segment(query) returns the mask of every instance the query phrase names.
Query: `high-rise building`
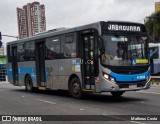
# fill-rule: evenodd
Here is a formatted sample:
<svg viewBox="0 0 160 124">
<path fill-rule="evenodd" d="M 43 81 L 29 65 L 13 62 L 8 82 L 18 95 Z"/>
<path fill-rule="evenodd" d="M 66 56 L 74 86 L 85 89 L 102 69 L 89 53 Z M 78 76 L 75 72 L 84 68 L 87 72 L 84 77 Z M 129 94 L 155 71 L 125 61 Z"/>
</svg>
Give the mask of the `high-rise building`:
<svg viewBox="0 0 160 124">
<path fill-rule="evenodd" d="M 155 10 L 156 14 L 158 12 L 160 12 L 160 2 L 155 2 Z"/>
<path fill-rule="evenodd" d="M 21 39 L 27 37 L 29 37 L 41 32 L 46 31 L 46 27 L 45 12 L 45 7 L 44 5 L 40 5 L 40 3 L 38 2 L 32 2 L 34 3 L 29 3 L 26 5 L 22 7 L 24 8 L 17 8 L 18 27 L 19 34 L 19 38 Z"/>
</svg>

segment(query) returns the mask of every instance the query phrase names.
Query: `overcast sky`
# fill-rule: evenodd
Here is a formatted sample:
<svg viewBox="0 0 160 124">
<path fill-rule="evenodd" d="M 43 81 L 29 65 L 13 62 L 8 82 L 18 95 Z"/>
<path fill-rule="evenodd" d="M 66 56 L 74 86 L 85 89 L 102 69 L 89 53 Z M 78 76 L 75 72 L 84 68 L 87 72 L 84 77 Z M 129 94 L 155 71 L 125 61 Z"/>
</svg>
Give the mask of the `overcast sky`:
<svg viewBox="0 0 160 124">
<path fill-rule="evenodd" d="M 42 4 L 44 4 L 46 9 L 46 24 L 47 30 L 60 27 L 73 27 L 86 24 L 93 22 L 105 20 L 119 20 L 132 21 L 139 22 L 143 23 L 145 17 L 149 15 L 154 12 L 154 3 L 160 0 L 36 0 L 38 1 Z M 1 0 L 0 3 L 0 31 L 5 35 L 11 35 L 18 36 L 17 18 L 16 7 L 21 7 L 26 4 L 29 3 L 33 2 L 35 0 Z M 15 40 L 14 38 L 1 37 L 3 38 L 3 42 L 4 44 L 7 42 Z"/>
</svg>

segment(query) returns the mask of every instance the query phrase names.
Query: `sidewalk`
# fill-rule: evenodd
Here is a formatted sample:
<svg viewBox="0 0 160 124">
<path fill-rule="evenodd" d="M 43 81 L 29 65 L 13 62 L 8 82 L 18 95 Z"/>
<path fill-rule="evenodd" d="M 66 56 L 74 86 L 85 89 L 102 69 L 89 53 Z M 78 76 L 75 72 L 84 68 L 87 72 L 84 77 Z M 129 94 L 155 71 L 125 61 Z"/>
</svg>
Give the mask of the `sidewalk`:
<svg viewBox="0 0 160 124">
<path fill-rule="evenodd" d="M 4 81 L 0 81 L 0 84 L 8 83 L 10 82 Z"/>
</svg>

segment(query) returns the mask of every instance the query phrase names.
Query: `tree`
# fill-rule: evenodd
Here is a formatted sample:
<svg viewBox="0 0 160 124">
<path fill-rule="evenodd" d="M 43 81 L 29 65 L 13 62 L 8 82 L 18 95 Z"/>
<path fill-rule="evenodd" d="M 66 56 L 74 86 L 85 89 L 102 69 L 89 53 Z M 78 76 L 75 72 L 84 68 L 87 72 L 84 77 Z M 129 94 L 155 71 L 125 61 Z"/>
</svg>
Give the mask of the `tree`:
<svg viewBox="0 0 160 124">
<path fill-rule="evenodd" d="M 152 41 L 156 42 L 160 43 L 160 12 L 156 12 L 158 13 L 152 13 L 154 14 L 150 15 L 149 20 L 145 23 L 149 36 L 154 40 Z"/>
<path fill-rule="evenodd" d="M 154 21 L 150 19 L 145 23 L 149 36 L 151 36 L 152 38 L 153 34 Z"/>
</svg>

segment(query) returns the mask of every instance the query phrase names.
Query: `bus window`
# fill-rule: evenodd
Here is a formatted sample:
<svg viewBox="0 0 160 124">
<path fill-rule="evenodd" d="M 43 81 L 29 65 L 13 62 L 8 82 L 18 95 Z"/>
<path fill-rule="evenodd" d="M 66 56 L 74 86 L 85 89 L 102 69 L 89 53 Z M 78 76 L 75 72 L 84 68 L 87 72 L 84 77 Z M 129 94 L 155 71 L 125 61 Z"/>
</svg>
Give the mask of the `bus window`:
<svg viewBox="0 0 160 124">
<path fill-rule="evenodd" d="M 25 52 L 26 50 L 25 55 L 25 60 L 27 61 L 31 61 L 35 60 L 35 44 L 32 40 L 32 42 L 26 42 L 26 45 Z"/>
<path fill-rule="evenodd" d="M 12 60 L 12 59 L 11 56 L 12 58 L 11 54 L 12 56 L 10 46 L 9 44 L 7 47 L 7 54 L 8 62 L 11 62 Z"/>
<path fill-rule="evenodd" d="M 150 47 L 149 50 L 150 54 L 150 58 L 154 59 L 158 59 L 159 57 L 158 52 L 159 54 L 159 48 L 157 47 Z"/>
<path fill-rule="evenodd" d="M 66 36 L 65 39 L 65 41 L 63 45 L 62 46 L 64 57 L 65 58 L 72 58 L 76 57 L 76 42 L 74 40 L 74 36 L 72 35 L 68 36 Z"/>
<path fill-rule="evenodd" d="M 58 59 L 59 58 L 60 48 L 60 37 L 56 37 L 58 36 L 54 37 L 51 37 L 46 39 L 46 55 L 45 56 L 46 60 Z"/>
<path fill-rule="evenodd" d="M 23 44 L 19 44 L 18 47 L 19 47 L 18 50 L 18 57 L 20 62 L 25 61 L 25 45 Z"/>
<path fill-rule="evenodd" d="M 65 42 L 68 43 L 72 43 L 74 39 L 74 36 L 72 35 L 68 36 L 65 37 Z"/>
</svg>

